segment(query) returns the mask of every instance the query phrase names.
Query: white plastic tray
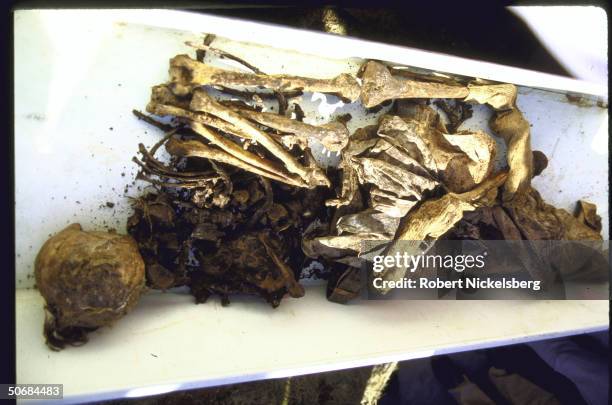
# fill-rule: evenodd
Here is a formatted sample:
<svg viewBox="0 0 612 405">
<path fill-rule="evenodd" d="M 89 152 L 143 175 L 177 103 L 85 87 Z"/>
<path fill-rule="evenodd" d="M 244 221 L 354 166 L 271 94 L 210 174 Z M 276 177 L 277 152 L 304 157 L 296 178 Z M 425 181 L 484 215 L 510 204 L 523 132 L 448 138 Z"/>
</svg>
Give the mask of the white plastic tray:
<svg viewBox="0 0 612 405">
<path fill-rule="evenodd" d="M 149 294 L 134 311 L 112 328 L 93 333 L 89 344 L 57 353 L 47 350 L 42 336 L 43 302 L 33 285 L 32 266 L 36 252 L 50 234 L 77 220 L 87 229 L 114 228 L 123 232 L 130 205 L 123 188 L 132 181 L 137 168 L 130 161 L 140 141 L 149 146 L 159 139 L 159 132 L 133 117 L 130 110 L 145 107 L 151 86 L 166 80 L 169 57 L 194 51 L 182 43 L 187 40 L 200 41 L 202 31 L 220 36 L 215 45 L 248 59 L 264 71 L 325 77 L 344 72 L 355 72 L 363 58 L 376 58 L 423 68 L 552 89 L 547 91 L 522 86 L 518 104 L 532 125 L 533 147 L 548 154 L 551 164 L 534 183 L 548 202 L 571 210 L 579 198 L 596 203 L 604 221 L 605 239 L 608 227 L 608 111 L 591 101 L 580 105 L 567 101 L 565 91 L 607 95 L 605 86 L 423 51 L 198 14 L 160 11 L 18 11 L 15 15 L 15 119 L 17 290 L 17 376 L 20 383 L 64 383 L 65 400 L 75 402 L 129 395 L 134 396 L 177 389 L 283 376 L 427 356 L 440 353 L 602 329 L 608 326 L 607 302 L 406 302 L 360 302 L 347 307 L 327 302 L 321 287 L 309 287 L 305 299 L 287 300 L 276 311 L 256 300 L 242 299 L 223 309 L 215 302 L 200 306 L 190 305 L 191 298 L 181 294 Z M 486 109 L 477 109 L 475 116 L 465 124 L 468 129 L 486 126 Z M 314 98 L 309 105 L 323 117 L 335 108 Z M 354 113 L 351 130 L 367 122 L 358 115 L 359 106 L 342 107 Z M 137 195 L 142 192 L 131 187 L 127 195 Z M 104 207 L 107 201 L 116 204 L 113 208 Z"/>
</svg>

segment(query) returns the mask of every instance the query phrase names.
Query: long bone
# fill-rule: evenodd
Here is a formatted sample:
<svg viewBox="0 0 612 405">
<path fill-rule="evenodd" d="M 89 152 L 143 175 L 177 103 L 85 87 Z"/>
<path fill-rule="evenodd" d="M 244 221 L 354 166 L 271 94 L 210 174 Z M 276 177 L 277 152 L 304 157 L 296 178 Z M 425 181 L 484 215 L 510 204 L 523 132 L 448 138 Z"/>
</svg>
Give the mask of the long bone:
<svg viewBox="0 0 612 405">
<path fill-rule="evenodd" d="M 413 80 L 403 77 L 394 77 L 385 65 L 374 61 L 369 61 L 363 66 L 361 100 L 366 108 L 371 108 L 391 99 L 420 98 L 447 98 L 462 99 L 466 101 L 472 101 L 482 104 L 488 104 L 496 110 L 503 110 L 512 109 L 515 104 L 517 92 L 516 86 L 509 84 L 470 84 L 466 86 Z"/>
<path fill-rule="evenodd" d="M 367 61 L 362 76 L 362 83 L 361 100 L 366 108 L 371 108 L 391 99 L 404 98 L 464 98 L 468 96 L 469 92 L 465 86 L 453 86 L 445 84 L 428 82 L 423 82 L 400 77 L 393 77 L 385 65 L 374 61 Z"/>
<path fill-rule="evenodd" d="M 358 100 L 361 91 L 359 84 L 355 78 L 347 74 L 342 74 L 330 79 L 317 79 L 288 75 L 270 75 L 229 71 L 208 65 L 193 59 L 186 55 L 178 55 L 170 60 L 170 75 L 174 90 L 178 94 L 187 94 L 195 87 L 203 85 L 213 85 L 227 87 L 237 86 L 252 87 L 264 87 L 279 92 L 297 90 L 335 94 L 342 98 L 352 102 Z"/>
</svg>

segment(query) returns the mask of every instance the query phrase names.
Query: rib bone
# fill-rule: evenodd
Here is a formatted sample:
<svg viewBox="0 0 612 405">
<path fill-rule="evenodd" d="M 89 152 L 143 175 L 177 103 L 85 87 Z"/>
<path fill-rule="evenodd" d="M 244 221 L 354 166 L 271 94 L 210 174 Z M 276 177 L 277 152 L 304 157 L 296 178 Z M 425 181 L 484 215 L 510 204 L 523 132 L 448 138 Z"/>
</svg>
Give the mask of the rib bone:
<svg viewBox="0 0 612 405">
<path fill-rule="evenodd" d="M 275 162 L 264 159 L 257 155 L 243 148 L 234 142 L 199 123 L 192 121 L 189 126 L 197 133 L 206 139 L 212 144 L 217 146 L 221 149 L 239 159 L 254 166 L 260 167 L 260 168 L 269 172 L 278 174 L 283 173 L 283 177 L 288 177 L 281 166 Z"/>
<path fill-rule="evenodd" d="M 349 136 L 348 129 L 342 123 L 335 121 L 319 126 L 310 125 L 275 113 L 260 112 L 244 108 L 238 109 L 240 114 L 250 119 L 268 127 L 287 133 L 294 134 L 291 138 L 296 139 L 302 150 L 308 146 L 308 139 L 312 138 L 318 141 L 331 151 L 340 151 L 347 145 Z"/>
<path fill-rule="evenodd" d="M 251 137 L 243 131 L 231 124 L 221 119 L 206 113 L 196 112 L 170 105 L 156 103 L 152 101 L 146 107 L 147 112 L 157 115 L 162 116 L 166 115 L 173 116 L 213 127 L 224 132 L 232 134 L 245 139 L 251 139 Z"/>
<path fill-rule="evenodd" d="M 212 147 L 206 145 L 201 142 L 195 140 L 185 141 L 178 140 L 171 137 L 165 145 L 165 147 L 169 154 L 182 157 L 197 157 L 209 159 L 237 167 L 246 171 L 281 182 L 300 187 L 304 187 L 308 186 L 300 179 L 297 179 L 285 177 L 279 174 L 271 173 L 258 167 L 249 164 L 222 150 Z"/>
<path fill-rule="evenodd" d="M 330 182 L 322 171 L 318 168 L 306 168 L 297 161 L 291 154 L 275 141 L 270 135 L 256 127 L 238 113 L 222 105 L 209 96 L 206 92 L 201 89 L 197 89 L 194 93 L 190 106 L 190 110 L 205 112 L 216 116 L 232 124 L 251 139 L 257 142 L 264 147 L 276 157 L 281 160 L 289 171 L 298 175 L 311 187 L 320 186 L 318 185 L 330 186 Z"/>
</svg>

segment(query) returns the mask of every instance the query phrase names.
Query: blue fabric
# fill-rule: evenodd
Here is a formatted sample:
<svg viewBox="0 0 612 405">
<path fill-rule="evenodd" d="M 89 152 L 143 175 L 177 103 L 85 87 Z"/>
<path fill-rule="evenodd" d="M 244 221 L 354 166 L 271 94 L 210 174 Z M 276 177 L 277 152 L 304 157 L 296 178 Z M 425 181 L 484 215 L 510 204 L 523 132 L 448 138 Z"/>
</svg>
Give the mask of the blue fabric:
<svg viewBox="0 0 612 405">
<path fill-rule="evenodd" d="M 608 359 L 602 356 L 594 350 L 580 345 L 570 338 L 534 342 L 528 344 L 538 355 L 556 371 L 565 376 L 574 383 L 584 399 L 590 405 L 607 405 L 609 400 L 609 374 Z M 601 333 L 591 335 L 598 341 L 608 345 L 607 331 L 603 337 Z"/>
<path fill-rule="evenodd" d="M 550 392 L 564 405 L 608 405 L 609 385 L 609 334 L 604 332 L 502 347 L 492 349 L 466 352 L 409 361 L 400 363 L 399 367 L 380 403 L 382 405 L 411 404 L 456 404 L 454 398 L 450 395 L 449 390 L 456 387 L 466 379 L 477 385 L 484 395 L 496 403 L 506 403 L 489 379 L 488 370 L 492 367 L 505 369 L 510 374 L 515 373 L 528 380 L 545 391 Z"/>
</svg>

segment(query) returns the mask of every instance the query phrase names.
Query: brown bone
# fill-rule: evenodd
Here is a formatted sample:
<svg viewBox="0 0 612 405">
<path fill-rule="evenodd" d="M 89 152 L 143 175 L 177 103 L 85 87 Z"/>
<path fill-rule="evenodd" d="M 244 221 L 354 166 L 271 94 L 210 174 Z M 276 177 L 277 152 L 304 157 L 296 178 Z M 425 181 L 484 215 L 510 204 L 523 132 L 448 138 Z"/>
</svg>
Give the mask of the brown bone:
<svg viewBox="0 0 612 405">
<path fill-rule="evenodd" d="M 407 215 L 397 233 L 397 239 L 419 244 L 423 241 L 430 239 L 437 239 L 448 231 L 463 218 L 465 212 L 470 212 L 481 206 L 490 206 L 494 204 L 498 189 L 504 182 L 507 176 L 507 172 L 501 172 L 486 180 L 471 191 L 459 194 L 449 192 L 440 198 L 427 200 L 415 210 Z M 394 267 L 385 269 L 379 276 L 384 280 L 399 280 L 406 275 L 406 269 Z M 397 241 L 393 241 L 389 246 L 385 254 L 391 257 L 399 251 L 399 246 Z M 378 289 L 381 293 L 386 294 L 390 288 Z"/>
<path fill-rule="evenodd" d="M 195 140 L 187 141 L 183 141 L 172 138 L 166 143 L 165 147 L 170 155 L 182 157 L 196 157 L 205 158 L 237 167 L 246 171 L 266 177 L 281 182 L 300 187 L 307 187 L 301 179 L 297 179 L 285 177 L 279 174 L 271 173 L 258 167 L 245 162 L 230 154 L 222 150 L 206 145 L 201 142 Z"/>
<path fill-rule="evenodd" d="M 246 139 L 251 139 L 251 137 L 230 123 L 209 114 L 199 112 L 195 112 L 171 105 L 161 104 L 152 101 L 147 105 L 146 109 L 149 113 L 161 116 L 173 116 L 212 127 L 224 132 Z"/>
<path fill-rule="evenodd" d="M 272 247 L 268 237 L 263 234 L 258 234 L 258 238 L 264 247 L 267 254 L 269 255 L 279 271 L 281 277 L 290 296 L 296 298 L 304 296 L 304 287 L 298 283 L 295 279 L 293 271 L 277 254 Z"/>
<path fill-rule="evenodd" d="M 507 179 L 504 185 L 503 200 L 508 201 L 514 198 L 515 194 L 522 192 L 528 189 L 533 175 L 533 155 L 531 150 L 530 131 L 530 127 L 528 122 L 518 108 L 509 110 L 496 112 L 490 122 L 490 127 L 495 133 L 503 138 L 507 146 L 507 160 L 509 167 L 509 171 Z"/>
<path fill-rule="evenodd" d="M 362 85 L 361 100 L 366 108 L 370 108 L 392 99 L 419 98 L 447 98 L 462 99 L 483 104 L 488 104 L 496 110 L 506 110 L 514 107 L 517 94 L 516 86 L 509 84 L 488 84 L 484 85 L 472 84 L 465 86 L 412 80 L 404 77 L 394 77 L 386 66 L 374 61 L 369 61 L 365 64 L 362 76 Z"/>
<path fill-rule="evenodd" d="M 285 133 L 293 134 L 295 139 L 302 149 L 306 148 L 309 139 L 314 139 L 318 141 L 331 151 L 340 151 L 347 145 L 349 136 L 348 129 L 342 123 L 335 121 L 325 124 L 319 126 L 311 125 L 279 115 L 274 113 L 260 112 L 244 108 L 238 110 L 240 114 L 250 119 L 268 127 L 278 130 Z"/>
<path fill-rule="evenodd" d="M 229 71 L 208 65 L 193 59 L 186 55 L 178 55 L 170 60 L 170 74 L 171 80 L 175 85 L 175 91 L 180 94 L 187 94 L 193 86 L 212 85 L 227 87 L 237 86 L 252 87 L 264 87 L 279 92 L 297 90 L 335 94 L 352 102 L 359 98 L 360 87 L 356 79 L 347 74 L 342 74 L 330 79 L 317 79 L 286 75 L 270 75 Z"/>
<path fill-rule="evenodd" d="M 252 165 L 272 173 L 280 174 L 284 177 L 290 177 L 282 172 L 284 172 L 283 167 L 278 164 L 265 159 L 243 148 L 229 139 L 197 122 L 191 122 L 190 126 L 194 131 L 206 139 L 212 144 L 241 160 Z"/>
<path fill-rule="evenodd" d="M 307 168 L 302 165 L 286 150 L 273 139 L 270 135 L 256 127 L 238 113 L 222 105 L 216 101 L 201 89 L 197 89 L 194 93 L 190 106 L 191 110 L 205 112 L 214 115 L 232 124 L 241 131 L 248 135 L 252 140 L 257 142 L 285 164 L 287 170 L 298 175 L 311 187 L 322 185 L 329 186 L 330 182 L 322 171 L 318 168 Z"/>
<path fill-rule="evenodd" d="M 367 61 L 362 76 L 362 81 L 361 100 L 366 108 L 371 108 L 391 99 L 404 98 L 464 98 L 468 96 L 469 92 L 467 88 L 463 86 L 453 86 L 439 83 L 425 82 L 417 81 L 400 77 L 393 77 L 387 67 L 380 63 L 373 61 Z"/>
</svg>

